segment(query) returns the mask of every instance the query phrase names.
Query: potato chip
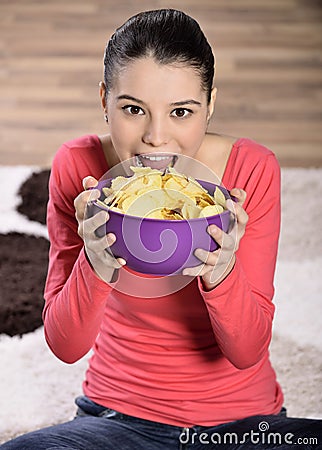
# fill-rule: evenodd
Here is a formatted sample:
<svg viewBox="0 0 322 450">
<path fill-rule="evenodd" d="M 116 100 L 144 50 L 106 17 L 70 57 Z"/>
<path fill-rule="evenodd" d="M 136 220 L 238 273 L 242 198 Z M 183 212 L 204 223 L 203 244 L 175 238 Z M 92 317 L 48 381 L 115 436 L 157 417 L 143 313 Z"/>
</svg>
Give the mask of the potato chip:
<svg viewBox="0 0 322 450">
<path fill-rule="evenodd" d="M 153 174 L 150 176 L 146 176 L 143 178 L 147 181 L 145 185 L 149 186 L 157 188 L 162 188 L 162 175 L 160 174 Z"/>
<path fill-rule="evenodd" d="M 219 214 L 223 212 L 223 207 L 220 205 L 210 205 L 212 206 L 207 206 L 202 209 L 200 213 L 200 217 L 207 217 Z"/>
<path fill-rule="evenodd" d="M 157 203 L 154 198 L 148 195 L 143 195 L 145 196 L 136 196 L 128 208 L 125 212 L 129 215 L 137 216 L 141 217 L 145 217 L 158 207 Z"/>
<path fill-rule="evenodd" d="M 190 177 L 189 180 L 186 186 L 185 185 L 185 190 L 186 194 L 190 196 L 201 195 L 202 192 L 207 193 L 207 192 L 196 180 L 192 180 Z"/>
<path fill-rule="evenodd" d="M 167 208 L 173 209 L 178 208 L 182 208 L 185 203 L 190 203 L 188 204 L 196 205 L 195 204 L 194 200 L 187 196 L 184 191 L 177 191 L 173 189 L 166 189 L 165 191 L 167 195 L 167 203 L 165 203 Z"/>
<path fill-rule="evenodd" d="M 184 218 L 185 219 L 189 220 L 190 219 L 198 218 L 200 216 L 201 210 L 201 209 L 194 204 L 190 204 L 186 203 L 187 204 L 184 204 L 181 211 Z"/>
<path fill-rule="evenodd" d="M 164 220 L 164 217 L 161 209 L 157 209 L 152 211 L 145 216 L 148 218 L 159 219 Z"/>
<path fill-rule="evenodd" d="M 112 195 L 114 195 L 114 190 L 112 188 L 104 187 L 103 186 L 102 191 L 106 197 L 107 198 L 111 196 Z"/>
<path fill-rule="evenodd" d="M 149 175 L 149 176 L 153 174 L 158 174 L 162 175 L 162 171 L 161 173 L 158 169 L 153 169 L 149 167 L 142 167 L 132 166 L 130 167 L 135 176 Z"/>
<path fill-rule="evenodd" d="M 115 192 L 121 190 L 125 184 L 126 185 L 128 183 L 128 179 L 122 176 L 119 176 L 112 180 L 111 185 L 111 189 Z"/>
<path fill-rule="evenodd" d="M 135 195 L 130 195 L 125 197 L 118 202 L 118 208 L 122 209 L 125 213 L 127 212 L 131 205 L 137 198 L 137 196 Z"/>
<path fill-rule="evenodd" d="M 181 214 L 177 211 L 173 209 L 165 208 L 164 207 L 161 211 L 164 219 L 167 220 L 182 220 L 183 218 Z"/>
<path fill-rule="evenodd" d="M 168 174 L 168 179 L 166 180 L 164 184 L 164 188 L 167 189 L 175 191 L 181 191 L 186 185 L 179 177 L 173 176 L 169 176 Z"/>
<path fill-rule="evenodd" d="M 209 195 L 205 195 L 201 194 L 202 195 L 196 195 L 195 199 L 197 206 L 201 207 L 199 208 L 204 208 L 210 205 L 214 205 L 214 201 Z"/>
<path fill-rule="evenodd" d="M 105 205 L 113 210 L 135 216 L 167 220 L 188 220 L 201 217 L 206 217 L 218 214 L 224 211 L 226 200 L 224 194 L 217 186 L 213 196 L 208 193 L 206 189 L 202 187 L 198 181 L 191 177 L 187 177 L 179 173 L 173 168 L 169 168 L 165 172 L 147 167 L 131 167 L 134 175 L 131 177 L 125 177 L 119 176 L 112 180 L 110 188 L 103 188 L 102 192 L 105 196 L 104 203 L 100 200 L 99 203 Z"/>
<path fill-rule="evenodd" d="M 226 199 L 221 189 L 220 189 L 217 185 L 213 196 L 216 203 L 220 205 L 224 208 L 225 208 L 226 203 Z"/>
</svg>

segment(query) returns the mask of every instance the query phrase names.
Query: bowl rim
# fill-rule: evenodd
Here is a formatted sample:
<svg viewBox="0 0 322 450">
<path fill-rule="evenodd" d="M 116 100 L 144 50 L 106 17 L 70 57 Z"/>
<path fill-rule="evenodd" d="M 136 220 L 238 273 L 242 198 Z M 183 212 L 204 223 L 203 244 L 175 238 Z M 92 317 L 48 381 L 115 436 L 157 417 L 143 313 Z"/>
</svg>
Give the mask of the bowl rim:
<svg viewBox="0 0 322 450">
<path fill-rule="evenodd" d="M 222 217 L 226 215 L 231 213 L 231 211 L 227 209 L 220 213 L 209 216 L 195 218 L 189 219 L 175 219 L 171 220 L 167 219 L 162 219 L 146 217 L 138 216 L 119 212 L 110 208 L 108 205 L 104 206 L 95 200 L 90 203 L 101 209 L 117 215 L 117 216 L 129 218 L 145 220 L 153 222 L 168 223 L 195 223 L 216 217 Z M 205 183 L 218 188 L 222 190 L 225 196 L 229 196 L 225 199 L 231 199 L 234 201 L 238 200 L 230 194 L 229 190 L 222 186 L 215 183 L 210 182 L 203 180 L 196 179 L 197 182 L 201 183 Z M 92 188 L 89 189 L 98 189 L 101 193 L 102 187 L 98 187 L 99 184 L 106 184 L 114 178 L 112 178 L 99 181 L 98 185 Z"/>
</svg>

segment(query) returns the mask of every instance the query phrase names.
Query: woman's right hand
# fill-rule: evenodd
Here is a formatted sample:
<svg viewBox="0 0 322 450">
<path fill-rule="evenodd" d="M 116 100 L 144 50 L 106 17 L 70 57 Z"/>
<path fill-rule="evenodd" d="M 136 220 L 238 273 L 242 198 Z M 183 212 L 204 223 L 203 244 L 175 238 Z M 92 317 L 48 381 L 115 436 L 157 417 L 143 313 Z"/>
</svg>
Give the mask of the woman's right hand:
<svg viewBox="0 0 322 450">
<path fill-rule="evenodd" d="M 111 245 L 115 242 L 116 238 L 114 234 L 110 233 L 100 238 L 96 236 L 95 231 L 109 220 L 109 215 L 107 211 L 101 211 L 91 217 L 86 218 L 86 208 L 89 200 L 93 201 L 99 198 L 100 194 L 99 190 L 92 189 L 99 183 L 94 177 L 89 176 L 83 179 L 83 183 L 84 191 L 79 194 L 74 201 L 75 212 L 75 216 L 78 223 L 78 233 L 84 241 L 86 255 L 91 265 L 98 276 L 107 282 L 114 282 L 117 277 L 117 270 L 126 264 L 125 260 L 121 258 L 114 258 L 108 250 Z"/>
</svg>

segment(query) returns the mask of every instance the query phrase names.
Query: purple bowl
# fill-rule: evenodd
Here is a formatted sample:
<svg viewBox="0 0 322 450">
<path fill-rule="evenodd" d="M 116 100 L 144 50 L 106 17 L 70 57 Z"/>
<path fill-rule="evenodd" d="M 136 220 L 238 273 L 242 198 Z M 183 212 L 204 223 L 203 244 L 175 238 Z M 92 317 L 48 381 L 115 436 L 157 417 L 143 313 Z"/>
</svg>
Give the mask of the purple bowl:
<svg viewBox="0 0 322 450">
<path fill-rule="evenodd" d="M 192 267 L 201 264 L 200 260 L 194 256 L 194 251 L 198 248 L 202 248 L 208 251 L 214 251 L 218 246 L 206 231 L 207 227 L 211 224 L 215 224 L 224 231 L 228 231 L 231 220 L 231 213 L 227 210 L 219 214 L 203 218 L 198 218 L 186 220 L 166 220 L 140 217 L 123 214 L 109 209 L 109 219 L 106 224 L 96 230 L 97 237 L 101 237 L 108 233 L 114 233 L 116 237 L 115 243 L 109 248 L 114 257 L 121 257 L 125 259 L 129 268 L 137 272 L 159 276 L 177 275 L 185 268 Z M 207 182 L 198 180 L 201 185 L 212 195 L 217 185 Z M 94 202 L 89 206 L 91 215 L 107 208 Z M 110 185 L 111 180 L 103 180 L 96 186 L 99 190 Z M 219 185 L 226 198 L 231 198 L 228 191 Z"/>
</svg>

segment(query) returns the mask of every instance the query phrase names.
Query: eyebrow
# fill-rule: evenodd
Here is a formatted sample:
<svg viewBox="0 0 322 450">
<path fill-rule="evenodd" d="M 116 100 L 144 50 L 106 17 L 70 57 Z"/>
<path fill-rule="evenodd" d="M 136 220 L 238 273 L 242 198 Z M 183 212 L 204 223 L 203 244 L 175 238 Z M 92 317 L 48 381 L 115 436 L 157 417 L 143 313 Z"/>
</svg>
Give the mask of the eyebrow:
<svg viewBox="0 0 322 450">
<path fill-rule="evenodd" d="M 201 102 L 197 101 L 193 99 L 189 99 L 181 101 L 171 103 L 170 106 L 175 106 L 175 107 L 187 105 L 191 105 L 202 106 Z M 117 97 L 117 100 L 128 100 L 133 101 L 139 104 L 142 104 L 143 106 L 144 102 L 143 101 L 132 96 L 126 94 L 122 94 Z"/>
<path fill-rule="evenodd" d="M 117 100 L 125 100 L 123 99 L 133 101 L 140 104 L 144 104 L 145 103 L 141 100 L 129 95 L 124 94 L 122 95 L 117 96 Z"/>
<path fill-rule="evenodd" d="M 169 104 L 172 106 L 178 106 L 191 105 L 202 106 L 201 102 L 191 99 L 187 99 L 189 100 L 185 100 L 176 102 Z"/>
</svg>

